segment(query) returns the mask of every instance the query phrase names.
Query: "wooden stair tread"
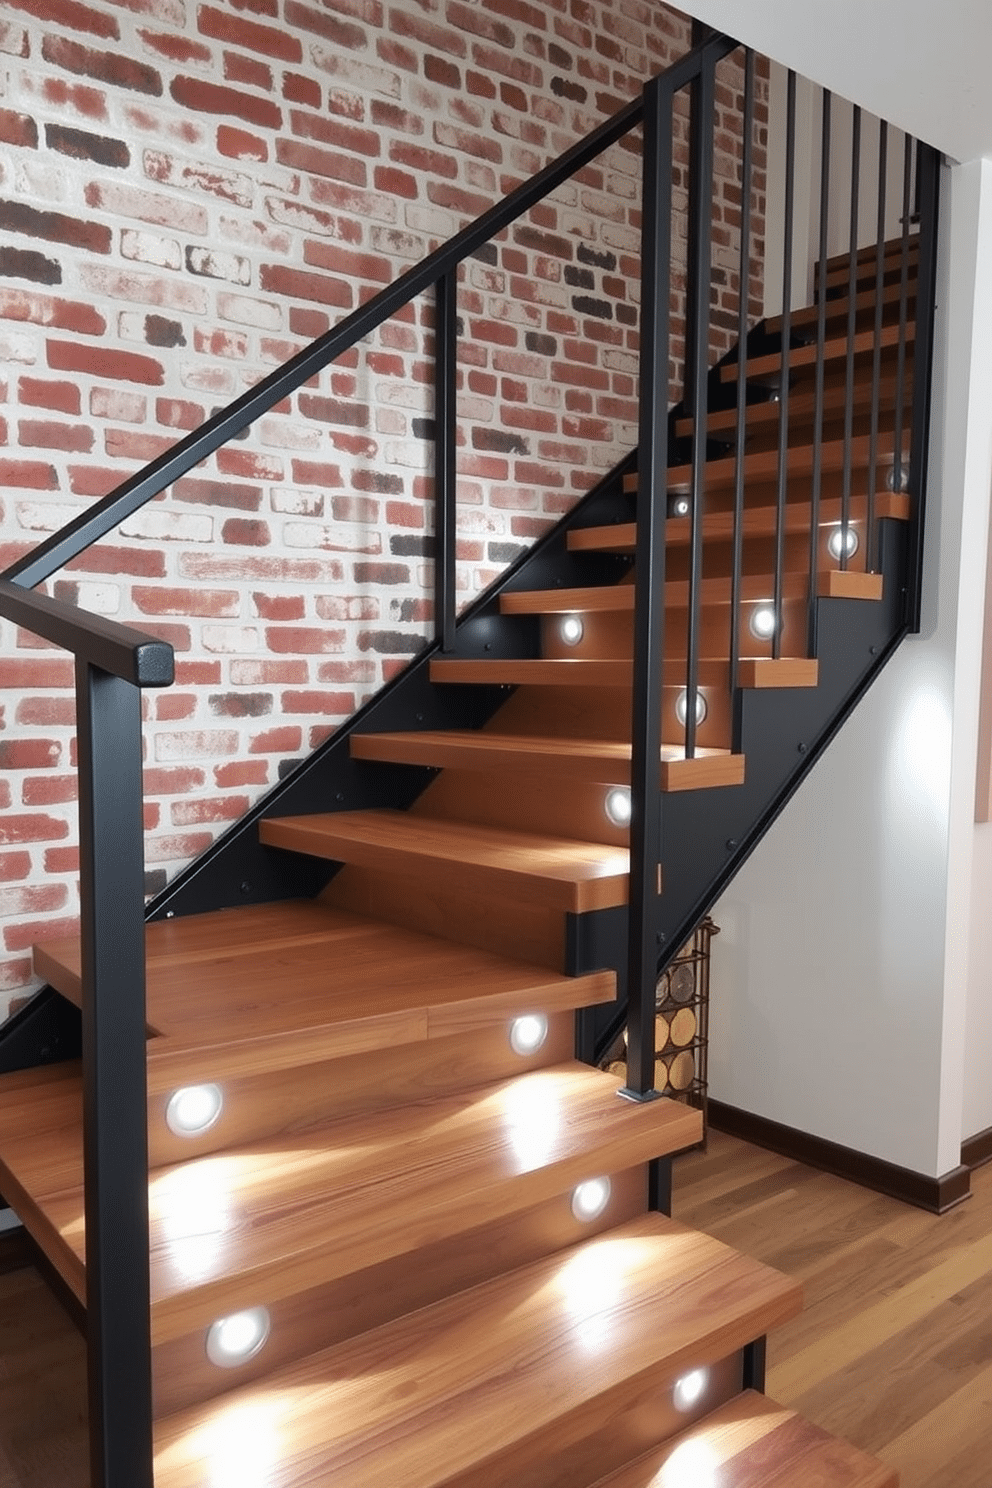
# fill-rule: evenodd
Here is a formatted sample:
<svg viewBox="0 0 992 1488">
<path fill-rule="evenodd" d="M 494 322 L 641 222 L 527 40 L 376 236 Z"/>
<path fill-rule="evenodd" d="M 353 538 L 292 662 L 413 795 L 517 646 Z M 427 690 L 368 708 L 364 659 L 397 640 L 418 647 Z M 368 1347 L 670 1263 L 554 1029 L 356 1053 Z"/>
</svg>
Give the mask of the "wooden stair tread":
<svg viewBox="0 0 992 1488">
<path fill-rule="evenodd" d="M 753 402 L 747 405 L 745 424 L 745 438 L 762 425 L 777 425 L 781 417 L 781 402 L 776 399 L 763 402 Z M 816 411 L 816 391 L 790 391 L 788 414 L 790 424 L 813 419 Z M 723 432 L 729 436 L 735 436 L 737 425 L 737 407 L 709 412 L 706 423 L 706 433 L 712 435 Z M 823 399 L 824 416 L 846 408 L 846 387 L 842 385 L 825 389 Z M 890 410 L 895 406 L 897 389 L 894 375 L 880 378 L 880 413 Z M 678 437 L 689 436 L 694 432 L 696 419 L 688 415 L 676 421 L 675 432 Z M 908 410 L 911 406 L 911 366 L 908 377 L 904 380 L 904 405 Z M 870 389 L 865 388 L 866 407 L 861 412 L 870 413 Z"/>
<path fill-rule="evenodd" d="M 783 352 L 776 352 L 749 358 L 744 366 L 745 376 L 758 378 L 779 373 L 783 362 Z M 790 372 L 816 366 L 818 348 L 815 343 L 790 348 L 786 362 Z M 835 335 L 824 341 L 824 359 L 829 362 L 847 357 L 848 337 Z M 874 330 L 856 332 L 853 341 L 855 355 L 872 352 L 876 344 Z M 878 345 L 883 349 L 898 347 L 900 338 L 899 326 L 886 325 L 882 327 Z M 738 381 L 741 373 L 741 363 L 725 363 L 720 370 L 721 380 L 728 382 Z M 911 319 L 905 329 L 905 340 L 911 356 L 915 340 L 915 325 Z"/>
<path fill-rule="evenodd" d="M 718 1488 L 897 1488 L 898 1474 L 893 1469 L 751 1389 L 706 1416 L 683 1433 L 597 1483 L 594 1488 L 690 1488 Z"/>
<path fill-rule="evenodd" d="M 700 1140 L 700 1112 L 666 1099 L 641 1105 L 616 1098 L 619 1079 L 575 1062 L 534 1071 L 473 1090 L 350 1117 L 287 1136 L 277 1136 L 152 1171 L 149 1181 L 153 1338 L 158 1343 L 178 1337 L 263 1295 L 270 1302 L 414 1250 L 441 1234 L 456 1234 L 570 1191 L 576 1183 L 600 1173 L 622 1171 Z M 82 1097 L 80 1080 L 63 1095 L 67 1117 L 56 1149 L 27 1132 L 11 1142 L 4 1162 L 19 1189 L 29 1189 L 51 1232 L 61 1241 L 49 1257 L 78 1288 L 86 1257 L 82 1189 Z"/>
<path fill-rule="evenodd" d="M 490 730 L 352 735 L 351 752 L 356 758 L 459 769 L 508 770 L 610 784 L 629 784 L 631 751 L 629 743 L 601 740 L 502 734 Z M 661 789 L 689 788 L 689 780 L 713 785 L 742 783 L 744 772 L 744 757 L 723 749 L 698 749 L 695 759 L 686 761 L 683 744 L 662 744 L 660 772 Z"/>
<path fill-rule="evenodd" d="M 845 267 L 850 263 L 850 251 L 842 251 L 826 259 L 826 269 L 829 273 Z M 888 259 L 901 254 L 904 240 L 901 235 L 886 240 L 883 245 L 883 259 Z M 874 260 L 877 252 L 877 244 L 873 243 L 859 248 L 856 253 L 856 263 L 861 264 Z M 920 239 L 918 232 L 908 234 L 905 240 L 910 253 L 918 251 Z M 814 272 L 819 276 L 820 268 L 818 263 Z"/>
<path fill-rule="evenodd" d="M 819 305 L 811 305 L 792 312 L 791 327 L 794 332 L 816 326 L 819 314 Z M 826 323 L 835 322 L 849 313 L 849 300 L 846 294 L 826 300 Z M 875 308 L 878 298 L 874 287 L 858 293 L 855 300 L 856 313 Z M 883 286 L 881 298 L 883 306 L 898 306 L 901 298 L 901 283 Z M 916 293 L 916 280 L 911 278 L 907 287 L 907 317 L 913 318 Z M 785 320 L 781 315 L 767 319 L 765 329 L 768 334 L 779 334 Z"/>
<path fill-rule="evenodd" d="M 745 478 L 748 483 L 776 480 L 778 468 L 778 452 L 773 449 L 745 453 L 743 461 Z M 705 464 L 705 486 L 707 491 L 731 488 L 736 477 L 737 456 L 731 455 Z M 789 475 L 807 475 L 812 474 L 814 447 L 810 442 L 791 446 L 788 451 L 787 471 Z M 842 470 L 845 463 L 844 439 L 834 439 L 821 445 L 821 470 L 825 473 Z M 692 465 L 669 467 L 667 481 L 668 494 L 691 490 Z M 865 468 L 870 458 L 870 435 L 857 435 L 850 440 L 852 469 Z M 877 454 L 877 476 L 883 479 L 884 468 L 892 462 L 892 450 L 886 450 L 880 439 Z M 624 477 L 624 490 L 635 495 L 638 488 L 637 475 Z M 571 551 L 582 546 L 571 541 L 590 529 L 581 528 L 570 531 L 568 545 Z M 670 517 L 668 526 L 688 525 L 688 518 Z M 879 500 L 897 493 L 888 492 L 883 483 L 878 493 Z M 897 512 L 879 510 L 878 515 L 897 515 Z M 754 508 L 745 507 L 746 518 Z"/>
<path fill-rule="evenodd" d="M 632 553 L 636 551 L 636 523 L 628 522 L 579 529 L 570 535 L 569 548 L 574 551 L 599 551 Z M 777 508 L 770 504 L 745 507 L 743 529 L 745 537 L 766 537 L 775 535 L 777 523 Z M 876 494 L 875 517 L 909 520 L 909 496 L 884 490 Z M 715 541 L 732 539 L 734 531 L 734 512 L 706 512 L 703 518 L 703 539 Z M 785 503 L 785 528 L 787 532 L 804 533 L 810 529 L 811 505 L 808 501 L 793 501 Z M 669 546 L 689 542 L 691 534 L 689 516 L 668 518 L 665 528 Z M 820 526 L 836 525 L 841 519 L 842 504 L 839 498 L 831 497 L 820 502 Z M 863 506 L 863 498 L 851 499 L 851 522 L 859 520 L 859 508 Z M 730 462 L 713 462 L 722 465 Z"/>
<path fill-rule="evenodd" d="M 513 601 L 502 608 L 504 613 L 539 614 L 598 612 L 633 612 L 635 589 L 632 583 L 579 589 L 519 591 L 503 598 Z M 818 592 L 821 597 L 835 596 L 837 581 L 843 579 L 840 589 L 859 591 L 857 595 L 847 592 L 844 597 L 882 598 L 881 574 L 865 574 L 858 570 L 821 569 L 818 578 Z M 730 603 L 731 583 L 729 576 L 703 578 L 700 588 L 701 601 L 705 604 Z M 770 583 L 767 574 L 742 574 L 740 598 L 744 603 L 764 601 L 769 597 Z M 802 571 L 784 573 L 784 599 L 806 599 L 808 592 L 808 570 L 805 566 Z M 666 579 L 666 594 L 671 604 L 685 608 L 688 602 L 688 581 Z M 560 596 L 565 596 L 565 603 L 559 603 Z"/>
<path fill-rule="evenodd" d="M 799 1291 L 795 1283 L 660 1215 L 650 1214 L 573 1249 L 519 1269 L 325 1351 L 213 1403 L 190 1409 L 157 1423 L 155 1468 L 156 1488 L 195 1488 L 223 1473 L 222 1453 L 239 1451 L 253 1457 L 253 1439 L 286 1444 L 278 1480 L 282 1488 L 313 1488 L 333 1481 L 335 1488 L 436 1488 L 448 1482 L 507 1483 L 503 1463 L 524 1444 L 536 1453 L 588 1433 L 600 1411 L 634 1399 L 646 1379 L 674 1379 L 687 1367 L 718 1359 L 798 1311 Z"/>
<path fill-rule="evenodd" d="M 570 1009 L 613 997 L 603 974 L 576 978 L 309 901 L 287 901 L 276 906 L 244 907 L 150 923 L 146 933 L 148 1020 L 161 1036 L 149 1044 L 149 1086 L 159 1088 L 156 1065 L 164 1064 L 162 1080 L 174 1080 L 173 1070 L 184 1052 L 176 1043 L 236 1047 L 251 1044 L 252 1068 L 275 1068 L 288 1058 L 342 1057 L 389 1044 L 442 1036 L 456 1028 L 480 1027 L 541 996 L 550 1010 Z M 42 944 L 36 948 L 35 968 L 71 1001 L 80 1001 L 80 951 L 77 937 Z"/>
<path fill-rule="evenodd" d="M 627 900 L 628 849 L 413 815 L 397 811 L 360 811 L 266 820 L 260 824 L 261 839 L 268 844 L 331 859 L 413 873 L 431 872 L 437 883 L 477 883 L 556 908 L 576 913 L 623 904 Z"/>
<path fill-rule="evenodd" d="M 574 686 L 630 688 L 634 685 L 632 659 L 596 660 L 453 658 L 433 661 L 430 665 L 431 681 L 452 683 L 517 686 Z M 789 658 L 787 662 L 801 668 L 814 680 L 774 682 L 775 666 L 784 665 L 765 658 L 746 658 L 739 665 L 748 667 L 747 678 L 763 674 L 765 681 L 744 680 L 743 669 L 738 676 L 738 686 L 816 685 L 815 663 L 801 658 Z M 697 684 L 708 687 L 727 687 L 729 667 L 727 661 L 703 658 L 698 663 Z M 664 664 L 664 685 L 677 687 L 685 684 L 686 663 L 679 659 L 667 659 Z"/>
</svg>

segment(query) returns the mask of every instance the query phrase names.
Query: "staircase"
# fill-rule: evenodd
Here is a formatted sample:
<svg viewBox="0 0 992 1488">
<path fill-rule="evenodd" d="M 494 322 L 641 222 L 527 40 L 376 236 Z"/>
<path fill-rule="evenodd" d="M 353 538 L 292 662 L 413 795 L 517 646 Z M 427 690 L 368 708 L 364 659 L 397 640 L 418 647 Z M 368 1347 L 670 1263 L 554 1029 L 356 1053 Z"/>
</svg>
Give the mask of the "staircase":
<svg viewBox="0 0 992 1488">
<path fill-rule="evenodd" d="M 685 1485 L 888 1488 L 896 1474 L 762 1396 L 764 1335 L 801 1307 L 794 1282 L 667 1217 L 668 1158 L 701 1139 L 700 1112 L 652 1093 L 654 1057 L 635 1022 L 631 840 L 640 808 L 630 710 L 637 689 L 643 469 L 618 469 L 458 628 L 450 651 L 435 650 L 154 905 L 144 945 L 154 1488 L 413 1487 L 651 1488 Z M 817 303 L 748 333 L 736 358 L 706 373 L 705 421 L 677 409 L 671 420 L 662 557 L 664 609 L 657 697 L 661 744 L 649 767 L 666 835 L 646 897 L 658 962 L 679 946 L 904 633 L 914 506 L 901 473 L 910 460 L 916 249 L 906 234 L 878 250 L 820 260 Z M 87 1227 L 113 1247 L 117 1211 L 95 1212 L 84 1182 L 91 1089 L 77 1060 L 16 1069 L 0 1078 L 0 1189 L 81 1306 L 87 1305 Z M 141 1376 L 94 1423 L 94 1486 L 151 1484 L 134 1466 L 108 1469 L 124 1414 L 141 1410 Z M 82 1008 L 93 951 L 85 939 L 38 945 L 35 966 L 61 998 Z M 621 1028 L 629 999 L 631 1062 L 625 1078 L 591 1067 Z M 112 1393 L 95 1361 L 93 1398 Z M 102 1343 L 116 1325 L 101 1312 Z"/>
</svg>

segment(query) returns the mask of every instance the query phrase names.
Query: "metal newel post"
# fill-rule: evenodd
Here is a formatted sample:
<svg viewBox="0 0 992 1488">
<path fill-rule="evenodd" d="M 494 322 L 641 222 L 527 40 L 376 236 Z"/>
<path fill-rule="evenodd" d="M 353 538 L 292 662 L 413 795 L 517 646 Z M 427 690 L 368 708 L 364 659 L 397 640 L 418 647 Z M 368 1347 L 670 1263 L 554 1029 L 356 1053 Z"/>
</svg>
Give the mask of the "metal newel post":
<svg viewBox="0 0 992 1488">
<path fill-rule="evenodd" d="M 456 267 L 440 277 L 435 286 L 435 405 L 434 428 L 435 463 L 435 638 L 444 652 L 452 651 L 454 643 L 456 609 L 455 600 L 457 563 L 456 546 L 457 513 L 456 508 L 457 475 L 456 468 L 457 340 L 457 271 Z"/>
<path fill-rule="evenodd" d="M 147 1108 L 140 690 L 134 685 L 77 658 L 76 673 L 78 743 L 84 1096 L 84 1141 L 88 1365 L 91 1480 L 93 1488 L 153 1488 L 149 1258 Z"/>
</svg>

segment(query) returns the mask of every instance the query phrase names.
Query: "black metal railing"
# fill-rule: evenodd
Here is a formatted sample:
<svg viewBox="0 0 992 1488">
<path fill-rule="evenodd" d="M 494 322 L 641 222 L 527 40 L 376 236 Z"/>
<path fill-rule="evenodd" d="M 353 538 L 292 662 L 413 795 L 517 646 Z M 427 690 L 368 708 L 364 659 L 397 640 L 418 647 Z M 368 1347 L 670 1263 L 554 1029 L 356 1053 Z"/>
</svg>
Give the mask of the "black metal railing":
<svg viewBox="0 0 992 1488">
<path fill-rule="evenodd" d="M 644 89 L 643 95 L 283 366 L 9 568 L 0 581 L 0 614 L 71 650 L 77 656 L 86 1122 L 86 1200 L 92 1480 L 96 1488 L 151 1488 L 142 848 L 139 689 L 171 680 L 171 648 L 69 606 L 29 592 L 325 368 L 425 290 L 435 296 L 435 647 L 450 651 L 455 641 L 458 268 L 462 262 L 628 132 L 643 124 L 643 203 L 639 439 L 632 717 L 627 1096 L 654 1096 L 655 986 L 668 954 L 657 929 L 663 847 L 659 769 L 663 737 L 677 737 L 668 716 L 665 658 L 670 380 L 676 337 L 685 335 L 685 409 L 692 412 L 682 746 L 688 760 L 699 748 L 707 467 L 711 455 L 714 150 L 717 68 L 739 45 L 714 33 Z M 789 501 L 789 399 L 793 269 L 797 253 L 819 258 L 821 280 L 816 335 L 814 444 L 808 601 L 811 655 L 814 650 L 825 399 L 831 100 L 824 95 L 819 240 L 812 250 L 795 245 L 796 79 L 790 73 L 785 125 L 786 167 L 783 191 L 783 304 L 775 490 L 773 658 L 780 656 Z M 743 533 L 748 484 L 745 376 L 754 332 L 750 310 L 756 109 L 755 57 L 745 53 L 740 148 L 739 356 L 729 589 L 731 614 L 725 663 L 730 694 L 735 694 L 742 643 Z M 912 514 L 907 626 L 918 625 L 931 321 L 917 310 L 909 478 Z M 672 299 L 674 233 L 673 150 L 680 93 L 691 89 L 689 261 L 684 325 L 674 323 Z M 938 157 L 908 142 L 906 160 L 914 161 L 920 209 L 917 307 L 932 307 Z M 901 408 L 909 320 L 909 209 L 904 203 L 895 406 Z M 872 422 L 877 460 L 881 357 L 873 362 Z M 858 288 L 856 225 L 852 225 L 851 300 Z M 850 484 L 845 459 L 842 535 L 850 522 Z M 885 265 L 876 254 L 875 289 L 882 294 Z M 895 450 L 894 479 L 902 483 L 902 449 Z M 879 196 L 886 196 L 885 171 L 879 167 Z M 848 311 L 849 344 L 857 323 Z"/>
</svg>

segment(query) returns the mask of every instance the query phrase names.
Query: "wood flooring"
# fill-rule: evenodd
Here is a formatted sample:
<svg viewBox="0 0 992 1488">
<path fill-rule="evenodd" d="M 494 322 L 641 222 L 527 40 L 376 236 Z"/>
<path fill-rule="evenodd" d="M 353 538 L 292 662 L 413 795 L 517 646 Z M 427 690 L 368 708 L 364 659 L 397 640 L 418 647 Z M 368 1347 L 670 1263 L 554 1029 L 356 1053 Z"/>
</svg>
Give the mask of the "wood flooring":
<svg viewBox="0 0 992 1488">
<path fill-rule="evenodd" d="M 675 1217 L 793 1276 L 804 1285 L 803 1314 L 775 1330 L 769 1344 L 768 1392 L 782 1404 L 797 1409 L 820 1427 L 841 1434 L 900 1471 L 902 1488 L 988 1488 L 992 1481 L 992 1165 L 973 1174 L 973 1198 L 940 1219 L 715 1132 L 706 1153 L 690 1153 L 675 1164 Z M 86 1488 L 84 1343 L 33 1266 L 20 1266 L 0 1276 L 0 1488 Z"/>
</svg>

